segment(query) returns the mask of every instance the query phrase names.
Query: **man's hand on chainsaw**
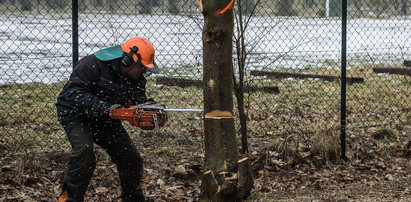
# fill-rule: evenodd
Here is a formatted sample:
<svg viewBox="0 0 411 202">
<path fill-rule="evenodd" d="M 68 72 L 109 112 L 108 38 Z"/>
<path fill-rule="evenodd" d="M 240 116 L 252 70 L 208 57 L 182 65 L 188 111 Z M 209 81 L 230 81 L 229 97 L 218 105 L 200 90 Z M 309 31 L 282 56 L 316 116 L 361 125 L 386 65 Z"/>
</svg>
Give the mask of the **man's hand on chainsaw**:
<svg viewBox="0 0 411 202">
<path fill-rule="evenodd" d="M 110 117 L 113 118 L 112 116 L 111 116 L 113 111 L 117 109 L 121 109 L 124 108 L 122 105 L 118 104 L 114 104 L 107 109 L 109 110 L 107 110 Z"/>
<path fill-rule="evenodd" d="M 113 104 L 113 105 L 109 107 L 108 111 L 114 110 L 115 109 L 124 108 L 122 105 L 118 104 Z"/>
<path fill-rule="evenodd" d="M 109 111 L 109 116 L 114 119 L 127 120 L 131 125 L 136 126 L 144 130 L 149 130 L 158 129 L 163 126 L 167 120 L 167 115 L 164 110 L 166 106 L 155 103 L 154 101 L 148 102 L 142 104 L 131 106 L 128 108 L 117 108 L 113 109 Z"/>
</svg>

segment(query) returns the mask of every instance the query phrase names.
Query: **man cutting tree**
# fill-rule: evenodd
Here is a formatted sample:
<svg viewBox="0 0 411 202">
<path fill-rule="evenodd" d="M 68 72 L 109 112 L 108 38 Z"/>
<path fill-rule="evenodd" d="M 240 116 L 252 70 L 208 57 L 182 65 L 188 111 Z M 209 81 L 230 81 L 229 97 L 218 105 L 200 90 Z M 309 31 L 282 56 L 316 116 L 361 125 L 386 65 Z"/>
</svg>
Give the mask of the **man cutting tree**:
<svg viewBox="0 0 411 202">
<path fill-rule="evenodd" d="M 83 201 L 85 193 L 95 168 L 96 162 L 93 144 L 95 143 L 102 147 L 109 155 L 112 161 L 117 165 L 122 191 L 121 195 L 122 201 L 144 201 L 144 196 L 140 182 L 143 174 L 143 160 L 126 131 L 121 124 L 120 120 L 113 119 L 109 116 L 109 112 L 115 109 L 135 105 L 146 102 L 147 98 L 145 93 L 146 73 L 160 73 L 154 61 L 155 50 L 151 42 L 145 38 L 135 37 L 128 40 L 120 45 L 104 49 L 83 58 L 76 64 L 70 78 L 63 88 L 57 99 L 56 105 L 58 118 L 64 129 L 71 144 L 72 149 L 61 192 L 58 201 Z"/>
</svg>

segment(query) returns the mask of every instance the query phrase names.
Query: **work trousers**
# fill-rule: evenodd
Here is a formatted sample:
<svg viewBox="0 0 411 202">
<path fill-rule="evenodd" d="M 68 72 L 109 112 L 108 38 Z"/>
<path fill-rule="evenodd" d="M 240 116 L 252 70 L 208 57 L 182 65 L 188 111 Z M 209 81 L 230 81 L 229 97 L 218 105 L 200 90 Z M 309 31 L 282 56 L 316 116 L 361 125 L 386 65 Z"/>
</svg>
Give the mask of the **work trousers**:
<svg viewBox="0 0 411 202">
<path fill-rule="evenodd" d="M 128 134 L 122 126 L 120 121 L 97 122 L 81 120 L 74 120 L 72 121 L 61 122 L 65 130 L 72 147 L 72 150 L 64 179 L 63 188 L 63 193 L 66 192 L 68 202 L 80 202 L 84 201 L 84 196 L 93 173 L 96 166 L 96 160 L 93 145 L 95 143 L 100 146 L 108 153 L 111 158 L 112 162 L 116 164 L 119 175 L 122 190 L 121 197 L 123 202 L 134 201 L 145 201 L 140 182 L 143 175 L 143 159 L 137 150 Z"/>
</svg>

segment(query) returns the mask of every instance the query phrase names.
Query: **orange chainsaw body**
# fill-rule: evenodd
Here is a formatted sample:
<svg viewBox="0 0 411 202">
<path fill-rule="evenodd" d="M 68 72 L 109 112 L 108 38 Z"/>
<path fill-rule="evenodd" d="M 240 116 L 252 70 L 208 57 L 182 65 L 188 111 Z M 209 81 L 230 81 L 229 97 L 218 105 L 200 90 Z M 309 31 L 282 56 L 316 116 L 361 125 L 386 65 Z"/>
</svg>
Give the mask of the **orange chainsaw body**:
<svg viewBox="0 0 411 202">
<path fill-rule="evenodd" d="M 132 106 L 128 108 L 123 108 L 111 110 L 109 113 L 110 117 L 114 119 L 127 120 L 133 126 L 138 127 L 143 130 L 149 130 L 158 129 L 164 125 L 167 120 L 167 115 L 164 109 L 164 105 L 156 104 L 140 104 L 142 105 Z"/>
</svg>

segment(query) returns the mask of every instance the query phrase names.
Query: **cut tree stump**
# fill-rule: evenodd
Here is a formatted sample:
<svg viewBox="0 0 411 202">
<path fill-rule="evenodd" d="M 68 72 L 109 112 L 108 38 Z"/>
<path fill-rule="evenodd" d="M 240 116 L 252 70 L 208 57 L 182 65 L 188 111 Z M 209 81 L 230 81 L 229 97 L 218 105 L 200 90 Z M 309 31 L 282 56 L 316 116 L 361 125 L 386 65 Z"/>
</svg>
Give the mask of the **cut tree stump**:
<svg viewBox="0 0 411 202">
<path fill-rule="evenodd" d="M 202 88 L 202 80 L 183 79 L 179 78 L 165 77 L 157 77 L 156 79 L 156 83 L 157 85 L 176 86 L 184 88 L 185 87 L 195 87 Z M 247 92 L 263 91 L 264 92 L 273 93 L 277 94 L 280 93 L 279 88 L 274 86 L 275 87 L 267 86 L 255 86 L 248 85 L 244 86 L 244 91 Z"/>
<path fill-rule="evenodd" d="M 252 172 L 251 163 L 248 157 L 247 157 L 240 159 L 238 162 L 238 185 L 243 193 L 241 194 L 248 197 L 249 196 L 253 186 L 254 182 L 252 176 Z"/>
<path fill-rule="evenodd" d="M 336 76 L 326 75 L 306 74 L 300 73 L 295 73 L 279 72 L 263 71 L 253 70 L 252 72 L 251 70 L 251 75 L 256 76 L 267 76 L 273 78 L 296 78 L 300 79 L 315 78 L 325 80 L 331 82 L 333 82 L 340 81 L 340 77 Z M 365 79 L 358 77 L 347 77 L 347 82 L 348 84 L 359 83 L 363 83 Z"/>
<path fill-rule="evenodd" d="M 411 76 L 411 69 L 407 68 L 386 68 L 376 67 L 378 68 L 373 68 L 373 72 L 376 73 L 382 73 L 395 74 L 402 75 Z"/>
</svg>

